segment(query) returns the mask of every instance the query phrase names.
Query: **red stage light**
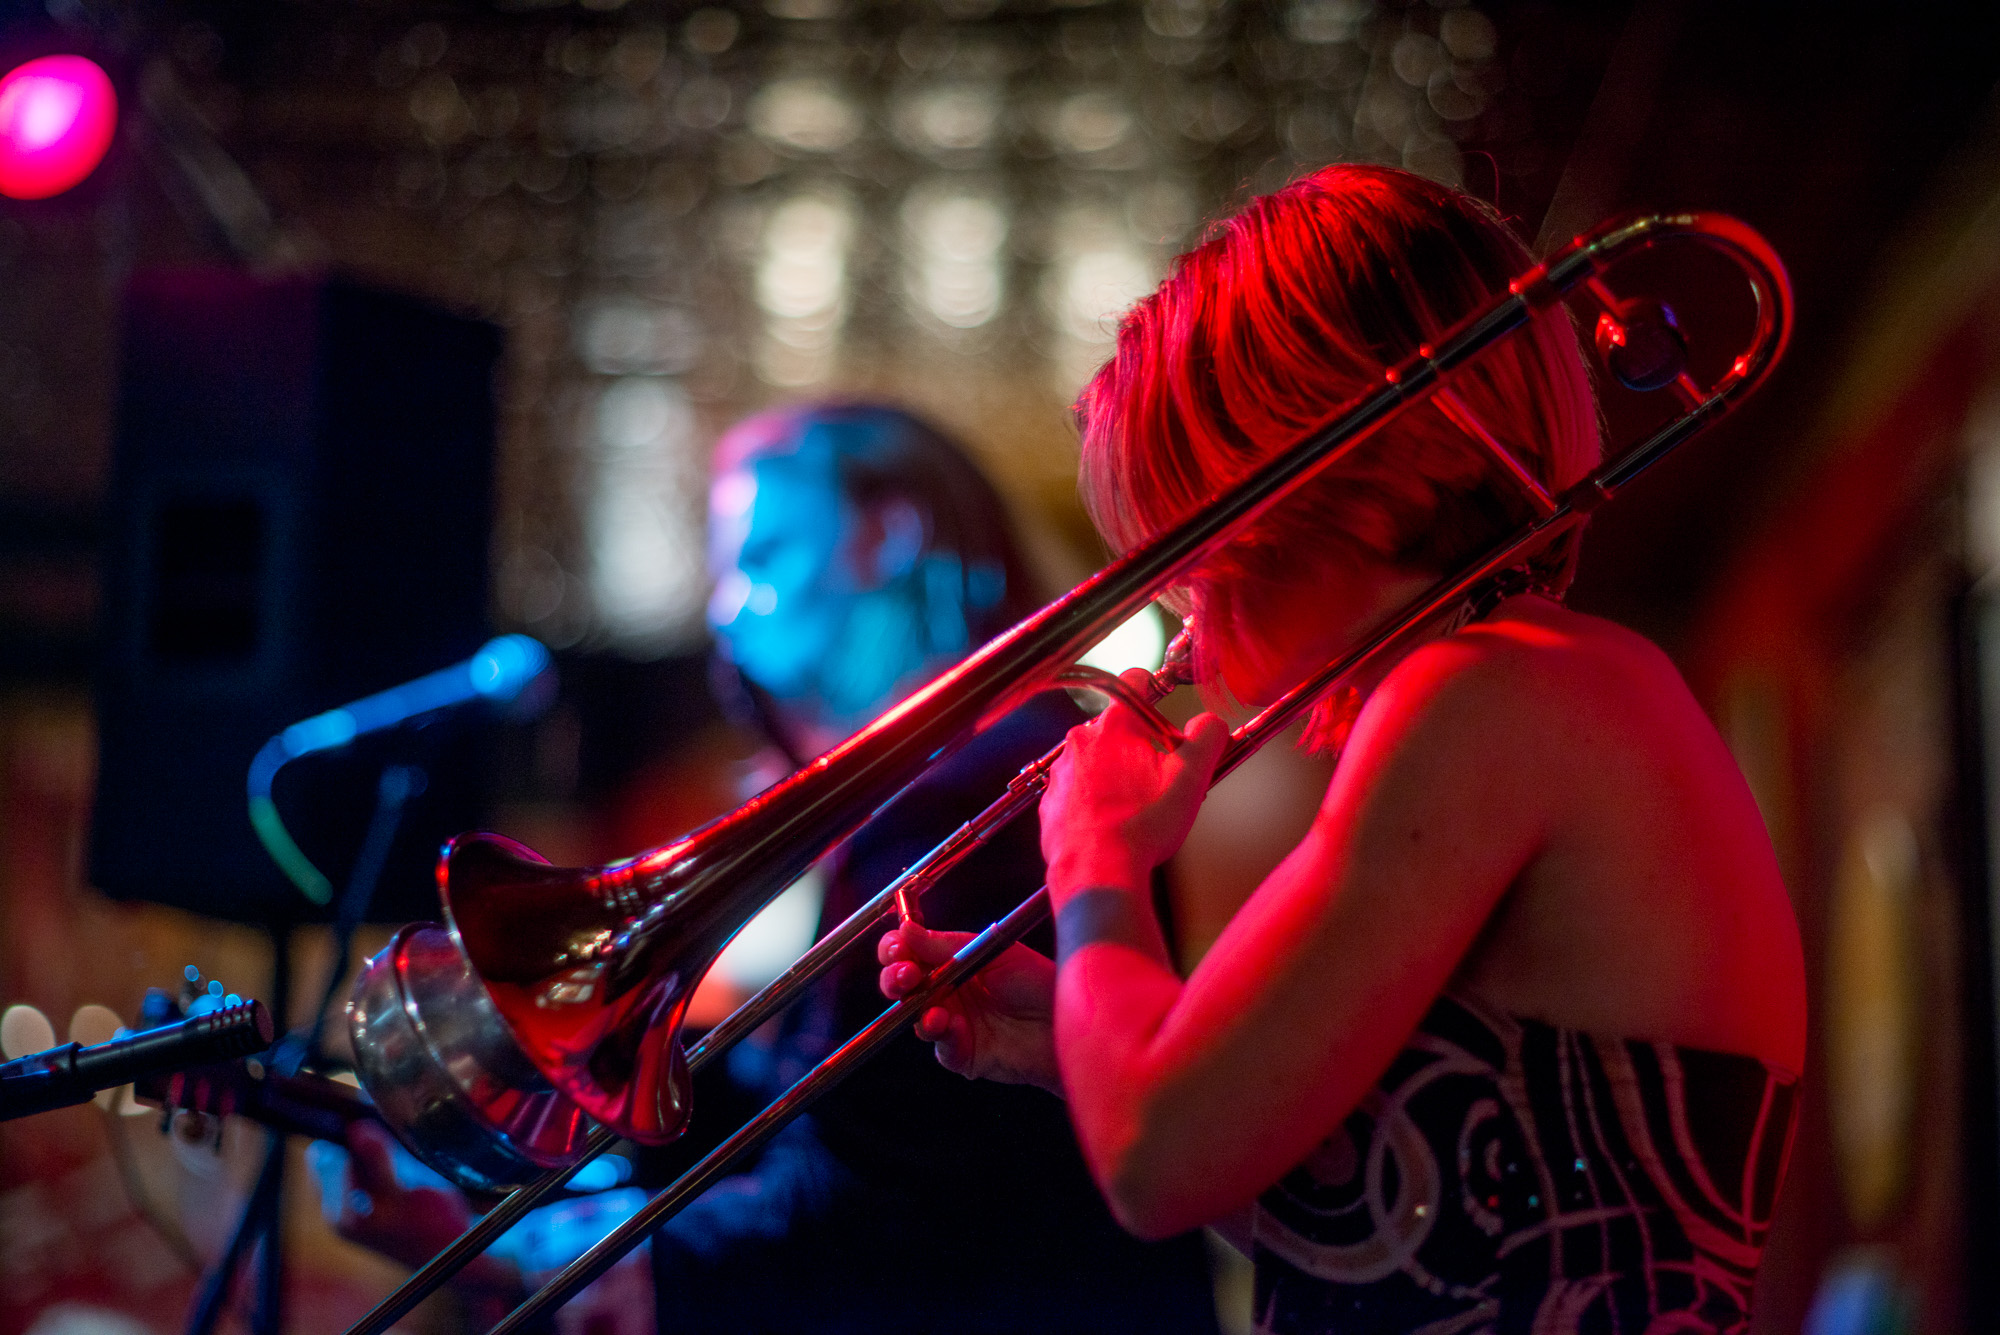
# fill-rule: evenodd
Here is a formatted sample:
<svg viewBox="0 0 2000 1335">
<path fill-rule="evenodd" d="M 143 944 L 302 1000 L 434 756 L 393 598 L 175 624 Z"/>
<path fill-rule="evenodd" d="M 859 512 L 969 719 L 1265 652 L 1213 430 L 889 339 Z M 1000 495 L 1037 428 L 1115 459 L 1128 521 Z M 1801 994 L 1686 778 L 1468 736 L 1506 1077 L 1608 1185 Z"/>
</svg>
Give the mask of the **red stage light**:
<svg viewBox="0 0 2000 1335">
<path fill-rule="evenodd" d="M 98 65 L 79 55 L 54 55 L 31 60 L 0 76 L 0 195 L 24 200 L 49 198 L 77 185 L 95 169 L 109 148 L 116 125 L 117 103 L 112 81 Z"/>
</svg>

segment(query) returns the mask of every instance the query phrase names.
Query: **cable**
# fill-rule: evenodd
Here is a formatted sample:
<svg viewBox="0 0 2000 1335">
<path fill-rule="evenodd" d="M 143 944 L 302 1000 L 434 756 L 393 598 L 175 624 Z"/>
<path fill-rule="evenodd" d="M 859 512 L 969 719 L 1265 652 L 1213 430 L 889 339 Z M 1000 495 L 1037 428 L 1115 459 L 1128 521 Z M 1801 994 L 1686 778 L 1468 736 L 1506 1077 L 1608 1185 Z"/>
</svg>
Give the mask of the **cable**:
<svg viewBox="0 0 2000 1335">
<path fill-rule="evenodd" d="M 271 858 L 307 900 L 322 907 L 333 901 L 332 883 L 302 851 L 287 830 L 272 796 L 277 773 L 291 761 L 312 753 L 341 749 L 361 736 L 390 729 L 431 714 L 482 700 L 503 705 L 517 698 L 543 678 L 552 660 L 545 646 L 525 635 L 504 635 L 489 641 L 467 660 L 294 723 L 264 743 L 249 766 L 246 785 L 250 823 Z"/>
</svg>

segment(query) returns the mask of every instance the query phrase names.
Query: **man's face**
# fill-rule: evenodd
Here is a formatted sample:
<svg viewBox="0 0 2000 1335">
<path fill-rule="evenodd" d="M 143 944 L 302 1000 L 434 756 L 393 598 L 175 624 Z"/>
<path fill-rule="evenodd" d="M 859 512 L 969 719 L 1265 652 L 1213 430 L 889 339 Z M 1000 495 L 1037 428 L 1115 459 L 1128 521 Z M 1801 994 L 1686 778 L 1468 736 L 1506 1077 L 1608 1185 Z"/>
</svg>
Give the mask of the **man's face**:
<svg viewBox="0 0 2000 1335">
<path fill-rule="evenodd" d="M 710 492 L 710 567 L 717 583 L 708 607 L 708 621 L 731 660 L 755 683 L 782 701 L 814 693 L 823 661 L 834 649 L 861 590 L 848 558 L 860 515 L 841 491 L 829 456 L 820 450 L 758 458 L 716 477 Z"/>
</svg>

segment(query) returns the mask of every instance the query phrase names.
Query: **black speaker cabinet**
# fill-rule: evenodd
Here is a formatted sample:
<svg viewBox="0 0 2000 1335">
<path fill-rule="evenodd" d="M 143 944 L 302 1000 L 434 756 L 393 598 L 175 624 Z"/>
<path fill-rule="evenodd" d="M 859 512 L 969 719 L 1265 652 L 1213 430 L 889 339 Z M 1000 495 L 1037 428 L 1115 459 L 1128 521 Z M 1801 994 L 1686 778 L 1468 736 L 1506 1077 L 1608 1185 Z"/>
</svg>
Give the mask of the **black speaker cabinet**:
<svg viewBox="0 0 2000 1335">
<path fill-rule="evenodd" d="M 267 737 L 298 719 L 462 659 L 486 639 L 497 329 L 405 297 L 342 281 L 265 280 L 230 271 L 171 271 L 136 275 L 126 302 L 99 685 L 100 763 L 91 844 L 91 877 L 103 891 L 252 922 L 321 916 L 270 863 L 247 821 L 246 768 Z M 338 888 L 343 885 L 375 800 L 375 775 L 386 761 L 421 761 L 431 783 L 408 812 L 374 903 L 377 918 L 419 917 L 435 905 L 430 871 L 440 839 L 477 821 L 481 804 L 477 730 L 447 722 L 295 763 L 281 774 L 275 797 L 295 838 Z"/>
</svg>

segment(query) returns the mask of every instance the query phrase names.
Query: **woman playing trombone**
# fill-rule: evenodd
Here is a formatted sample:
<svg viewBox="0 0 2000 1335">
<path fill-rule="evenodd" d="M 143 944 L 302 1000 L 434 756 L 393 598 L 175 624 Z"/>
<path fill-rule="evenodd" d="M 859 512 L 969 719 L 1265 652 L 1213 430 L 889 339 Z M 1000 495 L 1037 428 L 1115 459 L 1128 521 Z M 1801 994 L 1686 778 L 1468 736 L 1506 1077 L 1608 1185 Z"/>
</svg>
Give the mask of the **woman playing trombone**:
<svg viewBox="0 0 2000 1335">
<path fill-rule="evenodd" d="M 918 1025 L 944 1064 L 969 1076 L 1040 1084 L 1064 1096 L 1093 1174 L 1121 1222 L 1144 1237 L 1214 1222 L 1254 1259 L 1258 1325 L 1269 1332 L 1740 1330 L 1789 1144 L 1805 1038 L 1803 966 L 1794 917 L 1756 808 L 1726 749 L 1663 654 L 1633 633 L 1562 607 L 1574 540 L 1536 556 L 1518 594 L 1316 707 L 1306 744 L 1340 755 L 1312 828 L 1184 978 L 1173 966 L 1148 895 L 1149 878 L 1185 838 L 1228 733 L 1219 716 L 1198 715 L 1181 750 L 1162 755 L 1122 706 L 1075 730 L 1042 804 L 1042 840 L 1058 930 L 1054 961 L 1018 947 Z M 1124 319 L 1114 355 L 1080 397 L 1083 496 L 1100 531 L 1119 550 L 1155 533 L 1312 428 L 1529 266 L 1529 256 L 1494 213 L 1467 196 L 1393 169 L 1340 166 L 1308 176 L 1224 222 Z M 1526 517 L 1516 486 L 1436 400 L 1369 439 L 1199 569 L 1173 597 L 1194 626 L 1197 674 L 1215 706 L 1270 701 Z M 1571 325 L 1555 312 L 1453 378 L 1456 397 L 1554 492 L 1584 476 L 1599 458 L 1597 410 Z M 962 939 L 908 925 L 882 939 L 883 990 L 900 996 Z"/>
</svg>

